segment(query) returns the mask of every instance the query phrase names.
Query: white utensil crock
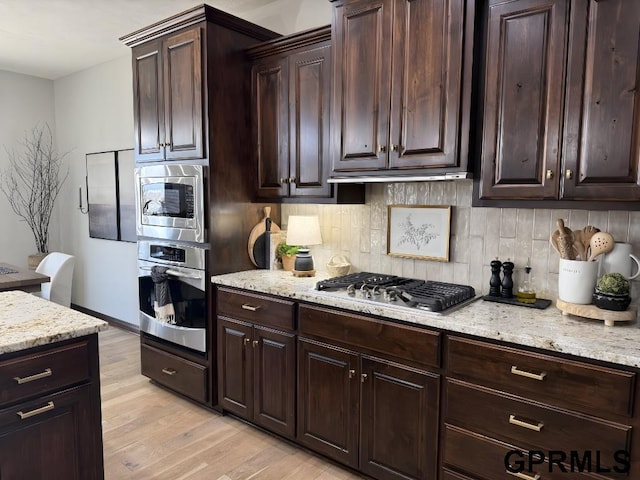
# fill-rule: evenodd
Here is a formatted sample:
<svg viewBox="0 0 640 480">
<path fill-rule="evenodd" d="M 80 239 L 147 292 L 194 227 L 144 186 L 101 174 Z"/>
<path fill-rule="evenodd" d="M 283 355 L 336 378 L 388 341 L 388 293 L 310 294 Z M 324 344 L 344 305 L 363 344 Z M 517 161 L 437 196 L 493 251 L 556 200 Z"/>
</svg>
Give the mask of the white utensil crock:
<svg viewBox="0 0 640 480">
<path fill-rule="evenodd" d="M 560 259 L 559 272 L 558 296 L 563 301 L 576 304 L 592 304 L 592 296 L 596 284 L 599 266 L 599 262 L 593 261 L 585 261 Z"/>
<path fill-rule="evenodd" d="M 631 253 L 632 248 L 631 244 L 627 243 L 616 242 L 612 251 L 604 255 L 601 261 L 600 276 L 601 276 L 607 273 L 619 273 L 629 280 L 637 277 L 640 273 L 640 262 L 637 257 Z M 636 266 L 636 271 L 632 276 L 632 265 L 634 262 Z"/>
</svg>

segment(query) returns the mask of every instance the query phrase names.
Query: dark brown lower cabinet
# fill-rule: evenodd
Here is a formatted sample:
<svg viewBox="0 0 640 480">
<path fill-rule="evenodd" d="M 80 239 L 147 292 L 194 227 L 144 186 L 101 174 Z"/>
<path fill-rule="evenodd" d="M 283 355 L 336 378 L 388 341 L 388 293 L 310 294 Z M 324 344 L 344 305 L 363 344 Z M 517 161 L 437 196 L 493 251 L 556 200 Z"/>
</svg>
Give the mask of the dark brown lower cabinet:
<svg viewBox="0 0 640 480">
<path fill-rule="evenodd" d="M 100 480 L 104 478 L 103 462 L 97 334 L 0 356 L 0 380 L 2 395 L 0 401 L 0 479 L 37 480 L 59 479 L 70 480 Z"/>
<path fill-rule="evenodd" d="M 298 398 L 298 441 L 316 451 L 379 479 L 436 479 L 437 438 L 439 375 L 301 337 L 298 341 L 299 369 Z"/>
<path fill-rule="evenodd" d="M 295 434 L 295 338 L 293 334 L 233 319 L 218 317 L 218 347 L 220 376 L 219 381 L 220 404 L 223 408 L 285 437 L 294 438 Z"/>
</svg>

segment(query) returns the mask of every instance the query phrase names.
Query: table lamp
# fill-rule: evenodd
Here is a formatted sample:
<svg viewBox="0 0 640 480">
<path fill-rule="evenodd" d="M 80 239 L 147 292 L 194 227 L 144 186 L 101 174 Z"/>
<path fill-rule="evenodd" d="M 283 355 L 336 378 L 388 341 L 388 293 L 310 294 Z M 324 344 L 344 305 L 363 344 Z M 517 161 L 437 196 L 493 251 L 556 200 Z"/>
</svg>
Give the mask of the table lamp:
<svg viewBox="0 0 640 480">
<path fill-rule="evenodd" d="M 289 245 L 296 245 L 301 246 L 296 256 L 293 274 L 297 276 L 314 276 L 315 274 L 313 258 L 310 253 L 308 246 L 322 244 L 322 239 L 318 217 L 314 215 L 310 216 L 306 216 L 290 215 L 288 219 L 286 242 Z"/>
</svg>

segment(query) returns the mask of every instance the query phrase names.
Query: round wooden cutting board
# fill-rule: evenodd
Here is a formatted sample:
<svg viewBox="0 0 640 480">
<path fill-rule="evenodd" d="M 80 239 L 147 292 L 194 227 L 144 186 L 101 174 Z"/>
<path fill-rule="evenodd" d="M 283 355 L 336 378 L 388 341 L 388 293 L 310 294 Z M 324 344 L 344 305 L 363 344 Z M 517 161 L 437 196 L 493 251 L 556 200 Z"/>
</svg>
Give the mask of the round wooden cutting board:
<svg viewBox="0 0 640 480">
<path fill-rule="evenodd" d="M 266 206 L 264 209 L 264 218 L 259 222 L 255 225 L 250 233 L 248 240 L 248 253 L 251 261 L 257 268 L 258 266 L 253 253 L 255 244 L 257 239 L 266 231 L 266 218 L 270 218 L 271 207 Z M 271 222 L 271 232 L 279 232 L 280 228 L 275 222 Z"/>
</svg>

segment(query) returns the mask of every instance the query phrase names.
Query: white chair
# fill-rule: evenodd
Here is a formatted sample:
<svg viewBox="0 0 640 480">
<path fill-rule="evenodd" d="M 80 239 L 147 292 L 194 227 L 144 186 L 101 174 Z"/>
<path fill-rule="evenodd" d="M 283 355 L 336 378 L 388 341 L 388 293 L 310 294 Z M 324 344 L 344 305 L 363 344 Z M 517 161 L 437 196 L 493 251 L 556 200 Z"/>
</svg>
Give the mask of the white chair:
<svg viewBox="0 0 640 480">
<path fill-rule="evenodd" d="M 49 276 L 52 281 L 41 284 L 41 291 L 34 294 L 50 301 L 68 307 L 70 306 L 73 274 L 75 260 L 74 256 L 58 252 L 52 252 L 43 259 L 36 268 L 36 272 Z"/>
</svg>

